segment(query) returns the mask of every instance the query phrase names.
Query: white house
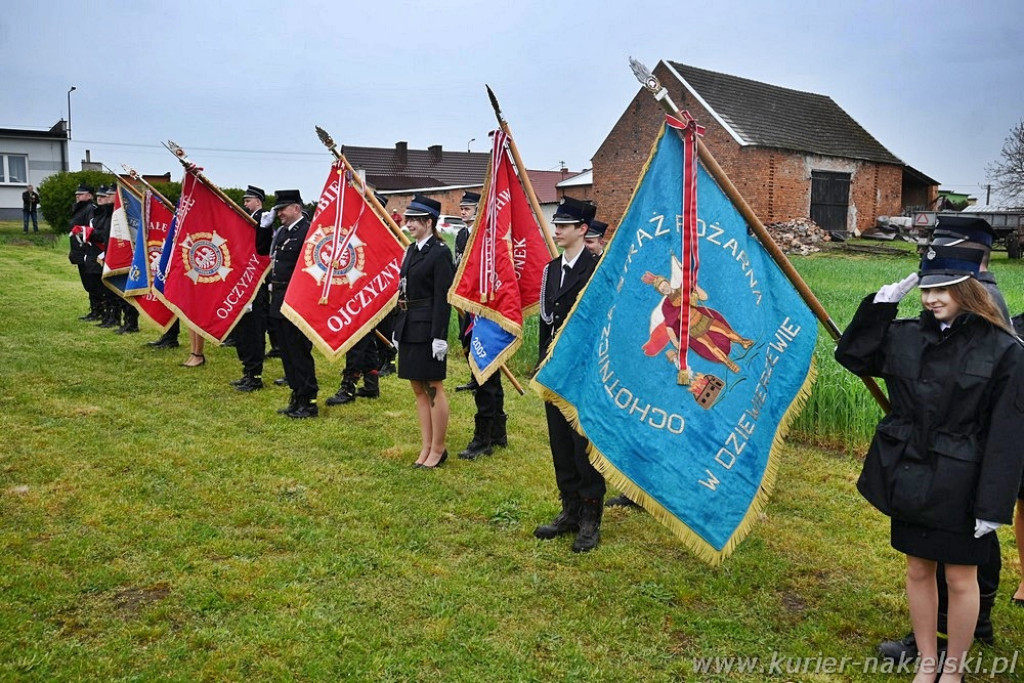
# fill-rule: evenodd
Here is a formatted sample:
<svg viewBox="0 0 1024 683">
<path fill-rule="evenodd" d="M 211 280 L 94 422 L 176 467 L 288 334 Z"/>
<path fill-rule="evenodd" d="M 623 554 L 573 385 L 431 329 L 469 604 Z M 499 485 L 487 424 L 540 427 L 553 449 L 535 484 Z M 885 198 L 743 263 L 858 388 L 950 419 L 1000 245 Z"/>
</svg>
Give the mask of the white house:
<svg viewBox="0 0 1024 683">
<path fill-rule="evenodd" d="M 57 172 L 69 170 L 70 166 L 66 122 L 62 119 L 48 130 L 0 128 L 0 220 L 20 220 L 22 216 L 22 194 L 30 183 L 37 188 L 44 179 Z"/>
</svg>

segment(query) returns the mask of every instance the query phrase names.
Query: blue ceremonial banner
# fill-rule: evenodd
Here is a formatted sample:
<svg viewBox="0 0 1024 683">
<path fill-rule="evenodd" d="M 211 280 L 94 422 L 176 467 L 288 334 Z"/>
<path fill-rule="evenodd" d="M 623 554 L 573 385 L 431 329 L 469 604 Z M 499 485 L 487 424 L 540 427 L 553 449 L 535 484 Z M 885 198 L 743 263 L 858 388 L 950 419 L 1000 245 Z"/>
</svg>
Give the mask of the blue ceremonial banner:
<svg viewBox="0 0 1024 683">
<path fill-rule="evenodd" d="M 681 309 L 684 148 L 678 135 L 663 128 L 625 214 L 593 276 L 555 340 L 553 348 L 534 380 L 535 389 L 558 407 L 591 443 L 590 459 L 608 480 L 673 530 L 700 558 L 717 565 L 744 537 L 768 499 L 778 467 L 779 448 L 790 423 L 806 399 L 813 379 L 812 358 L 817 336 L 816 319 L 785 275 L 752 235 L 740 213 L 702 165 L 697 168 L 697 280 L 691 291 L 687 317 Z M 681 321 L 688 319 L 688 339 L 680 340 Z"/>
<path fill-rule="evenodd" d="M 475 314 L 469 349 L 469 359 L 474 368 L 476 377 L 488 377 L 499 368 L 505 356 L 512 347 L 517 344 L 519 338 L 514 334 L 505 330 L 495 321 Z"/>
</svg>

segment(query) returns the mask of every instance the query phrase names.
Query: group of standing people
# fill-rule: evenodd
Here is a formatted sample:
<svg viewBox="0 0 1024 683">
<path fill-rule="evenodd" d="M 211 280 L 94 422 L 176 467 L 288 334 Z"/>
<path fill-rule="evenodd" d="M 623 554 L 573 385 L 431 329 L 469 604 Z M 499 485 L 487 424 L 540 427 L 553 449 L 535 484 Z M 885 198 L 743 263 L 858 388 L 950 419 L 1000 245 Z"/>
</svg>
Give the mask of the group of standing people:
<svg viewBox="0 0 1024 683">
<path fill-rule="evenodd" d="M 139 311 L 102 282 L 102 275 L 106 246 L 109 239 L 117 186 L 101 186 L 97 189 L 85 184 L 77 186 L 71 221 L 69 259 L 78 269 L 82 285 L 89 299 L 89 311 L 78 319 L 87 322 L 97 322 L 100 328 L 114 328 L 117 334 L 139 333 Z"/>
<path fill-rule="evenodd" d="M 836 360 L 856 375 L 881 377 L 886 382 L 892 410 L 879 424 L 856 487 L 868 502 L 891 518 L 891 546 L 906 555 L 906 585 L 912 632 L 902 639 L 881 643 L 878 651 L 887 658 L 905 663 L 920 658 L 914 683 L 961 681 L 972 640 L 991 644 L 995 636 L 991 617 L 1002 562 L 995 528 L 1012 521 L 1017 500 L 1017 543 L 1024 562 L 1024 478 L 1024 348 L 1012 329 L 1006 305 L 987 266 L 992 243 L 992 229 L 983 219 L 964 216 L 941 216 L 918 271 L 865 297 L 837 346 Z M 898 303 L 917 286 L 923 310 L 917 318 L 896 319 Z"/>
</svg>

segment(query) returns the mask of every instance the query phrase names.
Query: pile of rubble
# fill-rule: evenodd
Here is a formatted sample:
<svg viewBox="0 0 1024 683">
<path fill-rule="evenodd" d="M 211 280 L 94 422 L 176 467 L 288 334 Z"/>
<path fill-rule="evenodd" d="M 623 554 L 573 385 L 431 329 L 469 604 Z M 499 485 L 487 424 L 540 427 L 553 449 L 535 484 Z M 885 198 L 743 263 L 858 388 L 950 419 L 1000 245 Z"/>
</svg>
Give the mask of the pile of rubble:
<svg viewBox="0 0 1024 683">
<path fill-rule="evenodd" d="M 787 221 L 770 223 L 765 226 L 769 234 L 783 252 L 789 254 L 805 255 L 816 252 L 821 251 L 823 243 L 832 241 L 828 232 L 818 226 L 813 220 L 806 218 L 799 218 Z"/>
</svg>

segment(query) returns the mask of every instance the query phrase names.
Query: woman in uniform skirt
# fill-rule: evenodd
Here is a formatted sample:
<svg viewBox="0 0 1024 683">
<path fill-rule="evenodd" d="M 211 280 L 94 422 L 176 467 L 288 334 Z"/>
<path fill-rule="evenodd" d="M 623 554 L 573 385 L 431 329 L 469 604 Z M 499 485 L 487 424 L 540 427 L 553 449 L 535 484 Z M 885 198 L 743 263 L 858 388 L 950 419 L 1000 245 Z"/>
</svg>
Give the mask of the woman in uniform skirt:
<svg viewBox="0 0 1024 683">
<path fill-rule="evenodd" d="M 878 425 L 857 485 L 864 498 L 891 518 L 891 546 L 907 556 L 906 588 L 911 621 L 921 658 L 913 683 L 960 681 L 980 608 L 976 566 L 985 561 L 993 545 L 984 536 L 1011 519 L 1023 465 L 1019 446 L 1024 440 L 1024 351 L 977 277 L 982 251 L 960 247 L 931 245 L 922 260 L 921 271 L 865 297 L 834 353 L 838 362 L 857 375 L 884 378 L 893 409 Z M 949 591 L 948 620 L 948 652 L 943 663 L 938 660 L 936 563 L 944 562 Z M 924 309 L 918 318 L 895 320 L 899 300 L 917 284 Z"/>
<path fill-rule="evenodd" d="M 451 251 L 435 230 L 440 212 L 440 202 L 416 194 L 405 213 L 405 226 L 414 241 L 407 249 L 400 272 L 400 289 L 394 337 L 398 351 L 398 377 L 409 380 L 414 393 L 421 432 L 421 449 L 414 467 L 432 469 L 440 466 L 448 459 L 445 443 L 450 407 L 442 384 L 446 374 L 447 341 L 450 315 L 447 293 L 454 279 L 454 266 Z"/>
</svg>

